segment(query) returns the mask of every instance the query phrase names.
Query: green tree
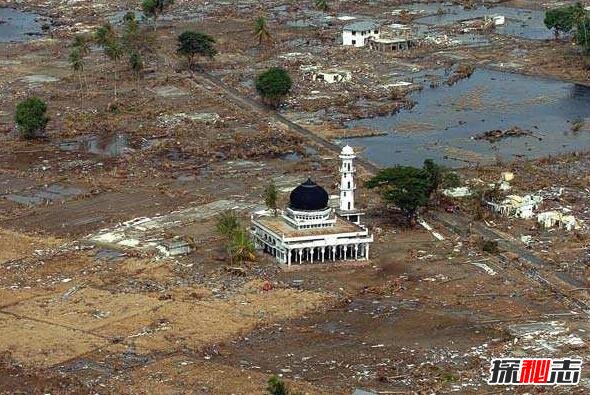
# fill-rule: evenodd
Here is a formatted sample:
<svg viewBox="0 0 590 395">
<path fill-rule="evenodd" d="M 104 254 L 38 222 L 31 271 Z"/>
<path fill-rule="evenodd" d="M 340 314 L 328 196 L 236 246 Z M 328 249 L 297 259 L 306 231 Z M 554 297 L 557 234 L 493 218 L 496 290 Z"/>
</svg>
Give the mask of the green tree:
<svg viewBox="0 0 590 395">
<path fill-rule="evenodd" d="M 19 103 L 16 108 L 15 119 L 18 131 L 21 137 L 25 139 L 32 139 L 44 134 L 46 126 L 49 120 L 48 116 L 46 115 L 47 109 L 47 104 L 37 97 L 33 96 L 28 98 L 24 101 Z"/>
<path fill-rule="evenodd" d="M 572 11 L 572 7 L 561 7 L 553 9 L 547 10 L 545 14 L 544 23 L 547 28 L 554 30 L 554 34 L 556 39 L 563 33 L 569 33 L 573 29 L 574 25 Z"/>
<path fill-rule="evenodd" d="M 138 21 L 136 20 L 135 13 L 131 12 L 127 12 L 123 19 L 123 29 L 122 40 L 126 46 L 136 46 L 139 39 L 140 27 Z"/>
<path fill-rule="evenodd" d="M 315 4 L 317 8 L 323 11 L 327 11 L 329 7 L 328 5 L 328 1 L 326 0 L 315 0 Z"/>
<path fill-rule="evenodd" d="M 286 385 L 278 376 L 274 375 L 273 374 L 268 381 L 267 391 L 269 395 L 288 395 L 288 390 Z"/>
<path fill-rule="evenodd" d="M 423 168 L 427 174 L 429 183 L 428 194 L 429 195 L 431 194 L 439 188 L 442 182 L 443 178 L 443 168 L 439 165 L 435 163 L 432 159 L 426 159 L 424 162 Z"/>
<path fill-rule="evenodd" d="M 94 36 L 96 43 L 103 48 L 108 45 L 109 42 L 116 39 L 116 33 L 112 25 L 107 22 L 101 26 L 95 31 Z"/>
<path fill-rule="evenodd" d="M 237 260 L 241 265 L 247 260 L 254 260 L 254 252 L 255 248 L 248 231 L 241 228 L 237 228 L 233 233 L 230 245 L 230 256 L 232 264 Z"/>
<path fill-rule="evenodd" d="M 585 54 L 590 54 L 590 36 L 588 33 L 588 29 L 590 26 L 590 19 L 587 12 L 584 7 L 581 3 L 575 3 L 577 4 L 571 7 L 572 17 L 575 27 L 574 41 L 581 46 Z"/>
<path fill-rule="evenodd" d="M 437 164 L 431 159 L 426 159 L 424 162 L 423 169 L 426 171 L 430 185 L 428 192 L 429 196 L 430 195 L 435 192 L 441 188 L 454 188 L 460 186 L 460 180 L 457 174 L 449 169 L 443 166 Z"/>
<path fill-rule="evenodd" d="M 142 4 L 142 8 L 145 15 L 152 18 L 154 22 L 154 30 L 158 29 L 157 28 L 157 20 L 161 14 L 163 14 L 165 10 L 174 4 L 174 0 L 143 0 Z"/>
<path fill-rule="evenodd" d="M 82 74 L 84 70 L 85 65 L 84 60 L 81 54 L 81 49 L 78 47 L 72 47 L 69 54 L 68 59 L 71 66 L 73 70 L 77 73 L 79 79 L 80 91 L 83 87 L 83 83 Z"/>
<path fill-rule="evenodd" d="M 367 187 L 371 189 L 375 188 L 379 188 L 383 197 L 385 202 L 394 204 L 403 212 L 409 223 L 413 223 L 420 208 L 426 206 L 429 200 L 430 192 L 432 189 L 431 176 L 426 170 L 407 166 L 399 166 L 395 167 L 382 169 L 380 172 L 367 182 Z"/>
<path fill-rule="evenodd" d="M 264 193 L 264 197 L 265 203 L 268 209 L 272 210 L 274 215 L 276 216 L 278 211 L 278 191 L 274 182 L 270 182 L 265 188 Z"/>
<path fill-rule="evenodd" d="M 117 96 L 118 64 L 124 51 L 123 45 L 115 30 L 111 24 L 107 22 L 96 30 L 94 36 L 98 45 L 102 47 L 104 53 L 113 63 L 113 70 L 114 92 L 115 97 Z"/>
<path fill-rule="evenodd" d="M 139 80 L 140 77 L 144 67 L 143 59 L 140 53 L 136 50 L 132 50 L 132 51 L 129 56 L 129 64 L 131 69 Z"/>
<path fill-rule="evenodd" d="M 77 34 L 74 38 L 71 47 L 75 48 L 79 48 L 80 52 L 82 56 L 86 56 L 89 54 L 90 50 L 89 41 L 90 41 L 88 36 L 83 34 Z"/>
<path fill-rule="evenodd" d="M 277 108 L 281 101 L 290 91 L 292 87 L 292 81 L 288 73 L 285 69 L 277 67 L 272 67 L 262 73 L 256 78 L 255 85 L 257 91 L 261 96 L 265 102 Z"/>
<path fill-rule="evenodd" d="M 73 70 L 77 73 L 79 80 L 80 90 L 82 90 L 83 86 L 86 82 L 84 72 L 86 63 L 85 62 L 85 57 L 89 54 L 90 50 L 89 45 L 89 40 L 87 36 L 82 34 L 77 34 L 74 38 L 70 47 L 70 52 L 68 56 L 69 63 Z"/>
<path fill-rule="evenodd" d="M 203 56 L 211 59 L 218 53 L 214 46 L 215 40 L 211 37 L 202 33 L 191 31 L 184 31 L 178 38 L 178 47 L 177 52 L 178 54 L 186 57 L 189 69 L 193 71 L 194 60 L 196 56 Z"/>
<path fill-rule="evenodd" d="M 266 42 L 272 43 L 272 37 L 268 30 L 268 27 L 266 19 L 264 16 L 260 16 L 255 20 L 254 29 L 254 35 L 258 40 L 258 44 L 259 46 Z"/>
<path fill-rule="evenodd" d="M 226 210 L 219 215 L 217 219 L 216 228 L 218 234 L 223 238 L 230 239 L 234 233 L 239 227 L 239 222 L 238 218 L 236 214 L 233 210 Z"/>
</svg>

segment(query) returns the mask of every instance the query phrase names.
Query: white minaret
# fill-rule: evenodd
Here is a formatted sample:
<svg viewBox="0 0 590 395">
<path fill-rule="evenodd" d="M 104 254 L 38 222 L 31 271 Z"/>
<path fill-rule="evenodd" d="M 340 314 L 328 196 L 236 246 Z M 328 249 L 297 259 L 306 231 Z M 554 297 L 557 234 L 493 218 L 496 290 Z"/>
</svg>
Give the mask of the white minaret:
<svg viewBox="0 0 590 395">
<path fill-rule="evenodd" d="M 342 161 L 340 172 L 341 173 L 340 194 L 340 211 L 343 212 L 351 211 L 355 210 L 354 192 L 356 188 L 353 175 L 355 171 L 353 164 L 353 161 L 356 157 L 352 148 L 347 144 L 342 150 L 339 156 Z"/>
</svg>

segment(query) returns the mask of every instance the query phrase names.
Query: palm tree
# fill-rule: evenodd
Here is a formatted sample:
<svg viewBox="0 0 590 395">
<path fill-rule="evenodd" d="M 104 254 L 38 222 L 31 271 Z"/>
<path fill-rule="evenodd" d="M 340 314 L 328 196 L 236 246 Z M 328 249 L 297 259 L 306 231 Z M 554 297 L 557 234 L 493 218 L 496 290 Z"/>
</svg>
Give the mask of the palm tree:
<svg viewBox="0 0 590 395">
<path fill-rule="evenodd" d="M 239 229 L 234 232 L 231 242 L 231 249 L 230 247 L 231 255 L 230 254 L 232 263 L 234 259 L 238 259 L 239 263 L 243 264 L 245 260 L 254 260 L 254 245 L 247 231 L 243 229 Z"/>
<path fill-rule="evenodd" d="M 94 36 L 97 43 L 102 47 L 105 54 L 114 64 L 114 90 L 115 98 L 117 95 L 117 82 L 118 77 L 117 70 L 117 63 L 123 54 L 123 47 L 120 42 L 120 40 L 111 24 L 107 23 L 97 29 Z"/>
<path fill-rule="evenodd" d="M 220 214 L 217 220 L 216 229 L 220 236 L 227 239 L 231 239 L 233 234 L 239 227 L 239 222 L 236 213 L 232 210 L 226 210 Z"/>
<path fill-rule="evenodd" d="M 89 43 L 89 39 L 86 35 L 80 34 L 79 34 L 74 37 L 74 39 L 72 43 L 72 47 L 75 47 L 80 49 L 80 54 L 83 56 L 89 55 L 88 54 L 90 50 Z"/>
<path fill-rule="evenodd" d="M 321 10 L 323 11 L 327 11 L 329 7 L 328 4 L 327 0 L 316 0 L 315 3 L 316 7 Z"/>
<path fill-rule="evenodd" d="M 254 31 L 254 35 L 258 40 L 258 44 L 261 45 L 265 41 L 272 43 L 272 37 L 268 30 L 266 18 L 264 16 L 260 16 L 255 20 Z"/>
<path fill-rule="evenodd" d="M 75 47 L 71 48 L 68 59 L 72 68 L 78 75 L 80 87 L 80 92 L 82 91 L 83 85 L 82 77 L 82 73 L 84 69 L 84 60 L 83 60 L 80 47 Z"/>
<path fill-rule="evenodd" d="M 90 50 L 89 46 L 88 39 L 85 35 L 79 34 L 74 37 L 68 59 L 73 70 L 77 72 L 80 84 L 80 91 L 85 83 L 84 71 L 85 67 L 85 63 L 84 59 L 88 54 Z"/>
<path fill-rule="evenodd" d="M 108 42 L 104 49 L 104 51 L 108 58 L 113 62 L 114 66 L 114 92 L 116 98 L 117 96 L 117 79 L 118 81 L 117 65 L 123 54 L 123 48 L 118 39 L 119 38 L 114 37 L 116 38 Z"/>
</svg>

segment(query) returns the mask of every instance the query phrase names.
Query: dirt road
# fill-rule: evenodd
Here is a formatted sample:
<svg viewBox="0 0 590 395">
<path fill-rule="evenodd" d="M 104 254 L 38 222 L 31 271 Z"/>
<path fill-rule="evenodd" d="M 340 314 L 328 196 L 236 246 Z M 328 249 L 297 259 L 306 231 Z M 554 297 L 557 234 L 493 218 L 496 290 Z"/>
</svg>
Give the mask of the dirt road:
<svg viewBox="0 0 590 395">
<path fill-rule="evenodd" d="M 559 283 L 557 278 L 553 279 L 546 275 L 543 275 L 542 270 L 546 269 L 550 274 L 553 270 L 550 264 L 537 256 L 532 252 L 519 246 L 513 238 L 495 229 L 490 228 L 476 222 L 472 222 L 468 219 L 459 215 L 453 215 L 440 212 L 436 212 L 431 214 L 432 221 L 437 223 L 453 233 L 464 236 L 469 228 L 485 239 L 498 241 L 501 248 L 517 255 L 520 260 L 530 263 L 533 266 L 527 265 L 512 265 L 512 267 L 523 273 L 526 277 L 542 286 L 549 291 L 555 294 L 555 296 L 573 309 L 582 310 L 586 315 L 590 315 L 590 305 L 584 301 L 569 294 L 564 293 L 566 283 Z M 501 258 L 496 258 L 499 264 L 501 264 Z"/>
<path fill-rule="evenodd" d="M 220 90 L 231 100 L 237 105 L 242 108 L 249 111 L 254 111 L 272 119 L 284 125 L 290 130 L 324 148 L 335 153 L 341 152 L 339 146 L 326 140 L 309 130 L 291 121 L 277 112 L 272 110 L 260 103 L 245 96 L 235 89 L 226 84 L 218 78 L 208 73 L 200 73 L 195 75 L 190 81 L 195 84 L 199 81 L 204 81 L 215 86 Z M 357 161 L 368 173 L 375 173 L 380 170 L 377 166 L 365 159 L 358 157 Z"/>
</svg>

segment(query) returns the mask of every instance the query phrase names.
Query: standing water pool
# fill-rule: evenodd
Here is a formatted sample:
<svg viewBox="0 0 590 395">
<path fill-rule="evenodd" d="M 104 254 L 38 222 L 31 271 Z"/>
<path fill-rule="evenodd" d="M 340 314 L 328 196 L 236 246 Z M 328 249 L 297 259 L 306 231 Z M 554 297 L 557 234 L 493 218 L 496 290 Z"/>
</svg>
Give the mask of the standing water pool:
<svg viewBox="0 0 590 395">
<path fill-rule="evenodd" d="M 432 158 L 446 165 L 456 167 L 467 163 L 492 163 L 498 156 L 506 160 L 521 157 L 532 158 L 567 152 L 590 149 L 590 130 L 587 123 L 575 131 L 572 125 L 590 118 L 590 88 L 570 83 L 489 70 L 477 70 L 469 79 L 463 80 L 452 86 L 442 85 L 437 88 L 427 88 L 410 96 L 417 102 L 414 108 L 392 115 L 349 122 L 349 127 L 364 126 L 387 132 L 385 136 L 354 139 L 354 144 L 366 148 L 364 156 L 380 166 L 400 164 L 420 166 L 425 158 Z M 508 137 L 493 143 L 472 138 L 490 130 L 506 130 L 516 126 L 530 132 L 533 136 Z"/>
<path fill-rule="evenodd" d="M 0 7 L 0 42 L 23 42 L 35 36 L 39 36 L 43 34 L 41 24 L 39 21 L 40 16 L 36 14 L 26 12 L 22 12 L 11 8 L 4 8 Z"/>
</svg>

